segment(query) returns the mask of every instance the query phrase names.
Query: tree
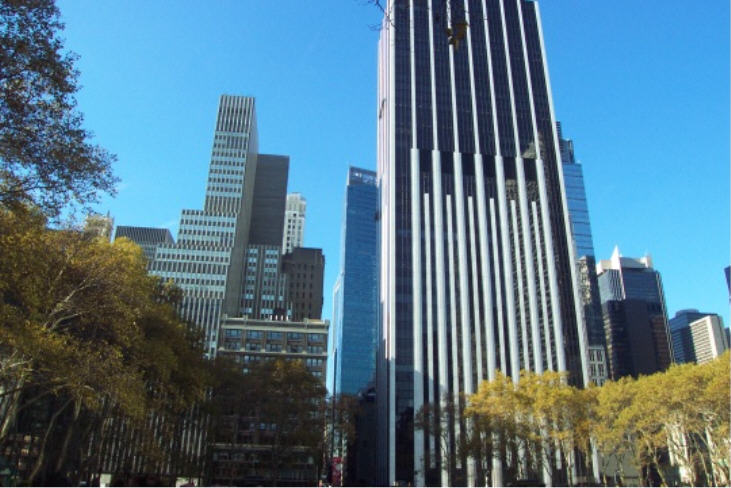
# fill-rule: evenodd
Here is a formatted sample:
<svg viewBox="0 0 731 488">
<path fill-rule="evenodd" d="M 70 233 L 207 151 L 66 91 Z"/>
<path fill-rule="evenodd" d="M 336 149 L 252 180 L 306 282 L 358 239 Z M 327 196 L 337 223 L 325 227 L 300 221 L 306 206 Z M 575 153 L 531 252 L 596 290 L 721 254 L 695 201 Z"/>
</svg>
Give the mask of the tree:
<svg viewBox="0 0 731 488">
<path fill-rule="evenodd" d="M 145 262 L 140 248 L 129 240 L 119 240 L 114 243 L 72 230 L 47 230 L 45 218 L 36 211 L 21 207 L 13 212 L 0 207 L 0 357 L 4 358 L 0 372 L 0 443 L 8 444 L 16 434 L 30 437 L 33 450 L 38 452 L 25 475 L 30 482 L 77 481 L 95 465 L 88 447 L 93 438 L 98 445 L 104 445 L 104 436 L 124 423 L 126 432 L 150 433 L 146 440 L 135 443 L 134 455 L 153 459 L 173 437 L 161 419 L 179 415 L 204 397 L 208 375 L 202 356 L 202 350 L 186 324 L 178 319 L 173 307 L 176 291 L 147 275 Z M 153 418 L 157 430 L 151 431 L 149 425 Z"/>
<path fill-rule="evenodd" d="M 319 472 L 325 431 L 325 389 L 320 380 L 311 374 L 302 361 L 287 359 L 264 360 L 247 366 L 248 372 L 242 375 L 236 363 L 222 360 L 227 371 L 213 394 L 211 444 L 215 449 L 228 450 L 232 453 L 256 456 L 257 482 L 269 482 L 273 487 L 279 484 L 285 471 L 311 466 L 314 478 Z M 230 483 L 241 484 L 235 476 L 242 476 L 236 463 L 229 463 Z"/>
<path fill-rule="evenodd" d="M 116 157 L 91 142 L 92 134 L 83 127 L 83 115 L 77 110 L 75 95 L 79 89 L 75 54 L 66 51 L 59 35 L 63 28 L 58 9 L 52 0 L 0 0 L 0 204 L 12 207 L 22 204 L 34 203 L 48 215 L 55 218 L 68 204 L 86 206 L 97 201 L 100 191 L 113 194 L 116 180 L 110 169 Z"/>
</svg>

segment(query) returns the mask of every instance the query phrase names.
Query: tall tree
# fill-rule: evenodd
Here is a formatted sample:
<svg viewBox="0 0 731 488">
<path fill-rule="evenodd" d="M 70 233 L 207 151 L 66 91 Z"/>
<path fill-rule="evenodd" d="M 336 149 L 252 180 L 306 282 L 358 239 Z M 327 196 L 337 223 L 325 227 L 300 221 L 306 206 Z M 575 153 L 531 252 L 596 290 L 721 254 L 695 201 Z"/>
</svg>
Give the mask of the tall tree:
<svg viewBox="0 0 731 488">
<path fill-rule="evenodd" d="M 116 157 L 91 142 L 92 135 L 84 126 L 82 113 L 77 109 L 75 96 L 79 89 L 78 80 L 79 73 L 75 66 L 76 56 L 66 50 L 60 35 L 63 28 L 58 9 L 53 0 L 0 0 L 0 203 L 13 206 L 19 203 L 35 203 L 48 215 L 55 218 L 66 205 L 87 205 L 97 201 L 100 192 L 113 193 L 116 180 L 110 168 Z"/>
</svg>

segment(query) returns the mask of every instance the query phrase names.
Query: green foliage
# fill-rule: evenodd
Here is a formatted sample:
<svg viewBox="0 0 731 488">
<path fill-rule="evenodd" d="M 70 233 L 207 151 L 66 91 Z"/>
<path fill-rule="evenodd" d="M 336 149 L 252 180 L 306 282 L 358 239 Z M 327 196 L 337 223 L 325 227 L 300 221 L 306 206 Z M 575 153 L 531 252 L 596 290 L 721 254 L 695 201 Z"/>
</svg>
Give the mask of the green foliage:
<svg viewBox="0 0 731 488">
<path fill-rule="evenodd" d="M 54 217 L 68 204 L 86 205 L 96 201 L 100 192 L 113 193 L 116 180 L 110 169 L 115 157 L 91 142 L 92 134 L 83 127 L 83 117 L 76 107 L 75 95 L 78 90 L 78 72 L 75 67 L 76 56 L 66 51 L 59 35 L 63 27 L 54 0 L 0 0 L 0 204 L 14 208 L 19 204 L 35 203 L 48 215 Z"/>
<path fill-rule="evenodd" d="M 128 431 L 144 432 L 152 416 L 159 420 L 182 415 L 204 397 L 212 376 L 203 356 L 199 338 L 177 316 L 173 305 L 180 292 L 147 275 L 142 251 L 134 243 L 123 239 L 111 243 L 73 230 L 47 230 L 43 217 L 37 212 L 21 207 L 15 212 L 0 208 L 0 357 L 0 443 L 5 442 L 11 434 L 24 431 L 23 413 L 35 408 L 50 408 L 51 415 L 43 424 L 46 429 L 35 466 L 28 475 L 31 481 L 53 475 L 79 478 L 79 467 L 86 462 L 82 447 L 94 437 L 98 443 L 107 435 L 113 418 L 126 425 Z M 156 431 L 155 436 L 139 444 L 137 454 L 155 458 L 174 434 Z"/>
<path fill-rule="evenodd" d="M 249 371 L 244 375 L 237 364 L 225 358 L 217 358 L 218 383 L 215 388 L 211 410 L 212 425 L 211 440 L 215 446 L 235 450 L 246 449 L 245 445 L 256 445 L 256 451 L 261 453 L 258 475 L 276 487 L 281 473 L 285 470 L 294 468 L 304 458 L 310 458 L 317 466 L 323 453 L 326 415 L 328 410 L 325 400 L 325 389 L 320 380 L 311 374 L 302 361 L 287 359 L 263 361 L 249 366 Z M 237 474 L 232 471 L 230 483 L 235 483 Z M 242 430 L 246 431 L 247 439 L 242 441 L 240 435 Z"/>
</svg>

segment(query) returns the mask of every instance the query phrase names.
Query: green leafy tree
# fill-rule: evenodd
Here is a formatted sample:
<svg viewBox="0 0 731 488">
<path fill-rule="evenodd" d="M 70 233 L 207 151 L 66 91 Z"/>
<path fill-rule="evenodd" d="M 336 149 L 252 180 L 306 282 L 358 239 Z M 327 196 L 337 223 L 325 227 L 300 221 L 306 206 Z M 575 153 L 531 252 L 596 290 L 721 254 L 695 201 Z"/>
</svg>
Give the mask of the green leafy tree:
<svg viewBox="0 0 731 488">
<path fill-rule="evenodd" d="M 65 50 L 60 34 L 63 28 L 58 9 L 53 0 L 0 0 L 0 203 L 13 207 L 20 203 L 34 203 L 48 215 L 55 218 L 66 205 L 87 205 L 96 201 L 100 192 L 113 193 L 116 180 L 110 169 L 115 157 L 91 142 L 92 134 L 83 127 L 83 116 L 77 109 L 75 96 L 79 89 L 75 55 Z"/>
<path fill-rule="evenodd" d="M 238 449 L 244 444 L 255 445 L 258 453 L 258 476 L 276 486 L 280 483 L 283 472 L 310 463 L 313 468 L 313 477 L 319 475 L 324 444 L 326 421 L 325 389 L 320 380 L 311 374 L 302 361 L 286 359 L 270 360 L 248 365 L 248 373 L 241 375 L 236 364 L 223 359 L 224 374 L 213 394 L 211 439 L 214 445 L 224 449 Z M 230 472 L 230 482 L 234 483 L 238 467 L 233 465 Z M 239 441 L 241 432 L 245 430 L 249 440 L 245 443 Z"/>
</svg>

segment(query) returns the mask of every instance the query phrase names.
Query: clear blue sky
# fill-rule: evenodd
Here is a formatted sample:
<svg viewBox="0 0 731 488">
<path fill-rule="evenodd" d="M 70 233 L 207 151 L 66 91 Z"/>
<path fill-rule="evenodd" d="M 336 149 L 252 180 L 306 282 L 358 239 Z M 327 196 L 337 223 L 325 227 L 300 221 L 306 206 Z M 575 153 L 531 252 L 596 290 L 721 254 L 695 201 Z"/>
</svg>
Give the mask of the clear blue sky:
<svg viewBox="0 0 731 488">
<path fill-rule="evenodd" d="M 361 0 L 266 0 L 115 2 L 60 0 L 68 48 L 78 53 L 83 88 L 78 97 L 88 127 L 96 133 L 96 141 L 118 155 L 119 195 L 98 205 L 99 212 L 110 211 L 119 225 L 168 226 L 176 235 L 180 209 L 202 207 L 218 95 L 224 93 L 256 96 L 261 151 L 291 156 L 289 190 L 302 192 L 309 202 L 304 245 L 323 248 L 327 259 L 324 317 L 330 318 L 332 288 L 337 273 L 343 194 L 348 165 L 376 168 L 376 127 L 377 33 L 370 28 L 380 20 L 379 11 Z M 582 0 L 543 0 L 540 4 L 556 112 L 567 137 L 574 139 L 578 160 L 583 164 L 597 258 L 608 258 L 616 243 L 626 257 L 650 253 L 663 277 L 669 314 L 690 307 L 722 314 L 729 325 L 729 302 L 723 269 L 729 262 L 729 6 L 726 0 L 621 0 L 602 2 Z"/>
</svg>

